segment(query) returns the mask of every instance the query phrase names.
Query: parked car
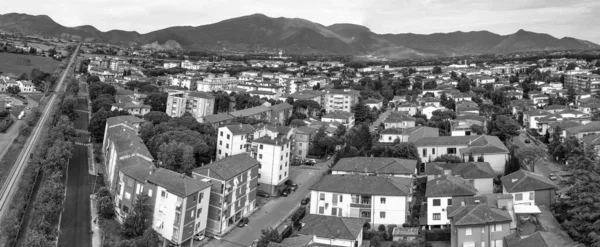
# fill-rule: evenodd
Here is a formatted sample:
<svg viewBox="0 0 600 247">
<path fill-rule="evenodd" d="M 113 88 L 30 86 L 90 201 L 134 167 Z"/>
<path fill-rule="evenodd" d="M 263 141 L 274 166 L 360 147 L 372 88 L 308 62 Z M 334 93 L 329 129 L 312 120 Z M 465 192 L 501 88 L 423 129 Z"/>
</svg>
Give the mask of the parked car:
<svg viewBox="0 0 600 247">
<path fill-rule="evenodd" d="M 205 236 L 202 234 L 203 235 L 197 234 L 199 235 L 195 235 L 194 238 L 195 241 L 199 241 L 203 240 Z"/>
<path fill-rule="evenodd" d="M 548 177 L 549 177 L 550 180 L 556 180 L 557 178 L 556 174 L 553 172 L 551 172 Z"/>
<path fill-rule="evenodd" d="M 291 191 L 291 192 L 295 192 L 298 188 L 298 185 L 297 184 L 293 184 L 288 187 Z"/>
<path fill-rule="evenodd" d="M 524 142 L 528 144 L 532 142 L 528 139 L 527 138 Z"/>
<path fill-rule="evenodd" d="M 303 198 L 301 201 L 301 205 L 306 205 L 310 203 L 310 197 L 305 197 L 307 198 Z"/>
<path fill-rule="evenodd" d="M 243 217 L 242 220 L 241 218 L 239 222 L 238 220 L 237 226 L 239 227 L 243 227 L 248 224 L 249 220 L 247 217 Z"/>
<path fill-rule="evenodd" d="M 290 193 L 289 189 L 287 188 L 285 189 L 284 189 L 280 192 L 280 196 L 285 197 L 287 197 Z"/>
<path fill-rule="evenodd" d="M 317 163 L 313 160 L 309 160 L 311 159 L 305 161 L 305 165 L 309 166 L 313 166 Z"/>
<path fill-rule="evenodd" d="M 267 192 L 260 190 L 257 191 L 257 196 L 265 197 L 266 198 L 270 197 L 270 196 Z"/>
</svg>

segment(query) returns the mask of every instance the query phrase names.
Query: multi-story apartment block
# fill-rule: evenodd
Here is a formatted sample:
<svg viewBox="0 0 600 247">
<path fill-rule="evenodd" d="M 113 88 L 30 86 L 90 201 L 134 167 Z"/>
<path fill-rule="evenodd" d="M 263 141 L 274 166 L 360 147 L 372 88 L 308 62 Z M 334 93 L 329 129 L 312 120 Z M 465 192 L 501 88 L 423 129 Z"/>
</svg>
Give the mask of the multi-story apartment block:
<svg viewBox="0 0 600 247">
<path fill-rule="evenodd" d="M 208 211 L 207 232 L 218 235 L 222 235 L 234 227 L 239 220 L 247 216 L 254 211 L 256 204 L 256 191 L 258 184 L 258 178 L 259 162 L 251 157 L 244 153 L 231 156 L 193 170 L 193 177 L 202 181 L 210 183 L 211 187 L 209 206 Z"/>
<path fill-rule="evenodd" d="M 305 158 L 308 153 L 312 139 L 316 133 L 318 129 L 319 128 L 315 128 L 306 126 L 303 126 L 298 128 L 296 132 L 295 139 L 294 155 L 298 157 Z"/>
<path fill-rule="evenodd" d="M 468 182 L 460 178 L 448 175 L 449 176 L 443 176 L 427 182 L 425 197 L 427 198 L 427 204 L 426 225 L 429 229 L 449 227 L 450 223 L 447 212 L 448 207 L 452 206 L 453 199 L 465 197 L 472 197 L 477 194 L 477 190 Z"/>
<path fill-rule="evenodd" d="M 379 176 L 349 175 L 327 175 L 310 188 L 310 214 L 368 219 L 372 226 L 395 224 L 396 225 L 401 225 L 405 223 L 407 218 L 410 214 L 410 207 L 412 195 L 412 178 Z"/>
<path fill-rule="evenodd" d="M 252 143 L 256 129 L 248 124 L 236 124 L 220 127 L 218 130 L 217 142 L 216 155 L 216 159 L 219 160 L 224 158 L 230 156 L 242 153 L 248 152 L 249 145 Z"/>
<path fill-rule="evenodd" d="M 259 169 L 259 189 L 276 196 L 283 187 L 284 183 L 289 179 L 289 171 L 291 156 L 290 150 L 292 145 L 291 139 L 283 137 L 276 137 L 264 136 L 253 140 L 251 147 L 252 156 L 260 162 Z"/>
<path fill-rule="evenodd" d="M 510 234 L 510 224 L 512 220 L 511 216 L 507 210 L 500 209 L 492 207 L 487 204 L 478 204 L 474 205 L 460 205 L 448 208 L 448 216 L 451 220 L 451 247 L 503 247 L 503 241 L 504 237 Z"/>
<path fill-rule="evenodd" d="M 199 122 L 203 122 L 203 117 L 208 115 L 212 115 L 214 110 L 215 102 L 215 98 L 210 93 L 200 92 L 191 92 L 177 91 L 169 93 L 166 106 L 166 112 L 168 116 L 175 117 L 179 117 L 188 112 L 192 114 Z"/>
<path fill-rule="evenodd" d="M 197 91 L 205 92 L 220 91 L 227 91 L 236 88 L 236 87 L 239 82 L 240 81 L 235 78 L 231 77 L 220 77 L 216 78 L 206 78 L 201 81 L 197 81 Z"/>
<path fill-rule="evenodd" d="M 574 87 L 575 91 L 582 92 L 588 90 L 593 93 L 600 91 L 600 75 L 581 73 L 576 74 L 567 74 L 565 77 L 565 87 Z"/>
<path fill-rule="evenodd" d="M 348 89 L 331 89 L 326 91 L 325 104 L 324 108 L 328 112 L 338 111 L 342 111 L 351 112 L 352 106 L 358 102 L 360 93 L 359 91 Z"/>
</svg>

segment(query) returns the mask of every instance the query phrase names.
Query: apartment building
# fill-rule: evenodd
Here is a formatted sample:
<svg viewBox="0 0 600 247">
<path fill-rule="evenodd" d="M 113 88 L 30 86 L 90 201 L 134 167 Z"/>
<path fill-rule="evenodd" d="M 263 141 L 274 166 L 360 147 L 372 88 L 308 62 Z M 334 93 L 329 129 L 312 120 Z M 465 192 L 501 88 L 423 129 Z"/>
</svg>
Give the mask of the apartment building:
<svg viewBox="0 0 600 247">
<path fill-rule="evenodd" d="M 504 237 L 510 234 L 510 224 L 512 220 L 511 216 L 507 210 L 492 207 L 487 204 L 477 204 L 473 205 L 460 205 L 448 208 L 448 216 L 451 221 L 451 247 L 504 247 L 503 242 Z"/>
<path fill-rule="evenodd" d="M 407 218 L 410 214 L 410 207 L 412 199 L 412 178 L 398 177 L 372 176 L 356 175 L 326 175 L 317 183 L 310 188 L 310 214 L 368 219 L 372 227 L 380 225 L 388 225 L 390 224 L 401 225 L 405 223 Z"/>
<path fill-rule="evenodd" d="M 197 86 L 196 90 L 201 92 L 224 91 L 229 91 L 236 88 L 239 82 L 240 81 L 235 78 L 231 77 L 220 77 L 216 78 L 206 78 L 201 81 L 196 82 Z"/>
<path fill-rule="evenodd" d="M 305 158 L 308 153 L 312 139 L 319 129 L 307 126 L 302 126 L 297 129 L 295 137 L 295 146 L 293 151 L 295 156 L 303 158 Z"/>
<path fill-rule="evenodd" d="M 427 176 L 427 180 L 430 181 L 443 176 L 449 176 L 447 175 L 457 176 L 465 180 L 478 190 L 478 194 L 493 194 L 493 180 L 496 176 L 495 172 L 487 162 L 474 162 L 456 163 L 432 162 L 425 165 L 425 173 Z"/>
<path fill-rule="evenodd" d="M 427 202 L 426 225 L 429 229 L 450 227 L 450 222 L 448 218 L 447 209 L 448 207 L 452 206 L 453 200 L 457 198 L 472 197 L 478 193 L 478 192 L 473 185 L 461 178 L 449 175 L 443 176 L 427 182 L 425 195 Z"/>
<path fill-rule="evenodd" d="M 169 93 L 166 105 L 166 112 L 168 116 L 175 117 L 180 117 L 187 112 L 191 114 L 200 122 L 203 122 L 203 117 L 208 115 L 212 115 L 214 111 L 215 101 L 214 96 L 209 93 L 201 92 L 193 92 L 177 91 Z"/>
<path fill-rule="evenodd" d="M 344 125 L 348 129 L 352 128 L 354 125 L 355 120 L 354 113 L 343 111 L 334 111 L 322 116 L 321 120 L 322 122 L 327 123 L 337 122 Z"/>
<path fill-rule="evenodd" d="M 556 201 L 556 196 L 555 191 L 559 188 L 550 179 L 543 175 L 522 170 L 519 170 L 501 178 L 503 189 L 503 193 L 512 195 L 514 205 L 543 205 L 548 206 Z"/>
<path fill-rule="evenodd" d="M 332 175 L 364 175 L 387 176 L 411 178 L 417 174 L 417 161 L 415 160 L 397 158 L 383 157 L 351 157 L 349 158 L 343 158 L 338 161 L 332 169 Z"/>
<path fill-rule="evenodd" d="M 249 215 L 255 210 L 256 204 L 256 192 L 258 184 L 259 162 L 245 153 L 233 155 L 204 166 L 194 169 L 192 173 L 194 178 L 211 184 L 211 188 L 206 231 L 212 234 L 219 235 L 223 235 L 235 226 L 240 219 Z"/>
<path fill-rule="evenodd" d="M 358 102 L 360 94 L 358 91 L 349 89 L 331 89 L 324 92 L 326 92 L 324 109 L 328 112 L 340 111 L 351 112 L 352 106 Z"/>
<path fill-rule="evenodd" d="M 236 124 L 220 127 L 218 130 L 216 154 L 216 159 L 219 160 L 226 157 L 242 153 L 248 152 L 249 147 L 253 140 L 256 129 L 248 124 Z"/>
<path fill-rule="evenodd" d="M 565 75 L 565 85 L 567 88 L 573 86 L 576 91 L 581 92 L 588 90 L 593 93 L 600 91 L 600 75 L 592 74 L 580 73 L 575 74 L 569 74 Z"/>
<path fill-rule="evenodd" d="M 251 155 L 260 162 L 259 169 L 259 189 L 264 191 L 272 195 L 278 195 L 280 191 L 284 188 L 284 184 L 289 178 L 289 172 L 291 156 L 291 139 L 283 137 L 277 137 L 273 138 L 267 135 L 253 140 L 251 146 Z"/>
</svg>

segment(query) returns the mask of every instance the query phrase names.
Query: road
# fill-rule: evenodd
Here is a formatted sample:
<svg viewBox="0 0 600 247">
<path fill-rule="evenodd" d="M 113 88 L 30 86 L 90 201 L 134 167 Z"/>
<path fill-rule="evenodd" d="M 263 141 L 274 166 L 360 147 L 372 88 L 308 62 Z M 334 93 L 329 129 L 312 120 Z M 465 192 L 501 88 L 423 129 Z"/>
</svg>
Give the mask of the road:
<svg viewBox="0 0 600 247">
<path fill-rule="evenodd" d="M 327 172 L 327 164 L 333 160 L 331 159 L 325 162 L 316 164 L 315 167 L 306 168 L 296 167 L 291 167 L 290 178 L 293 182 L 299 185 L 298 190 L 287 197 L 281 197 L 273 199 L 263 206 L 249 217 L 249 224 L 243 228 L 236 227 L 221 240 L 211 240 L 207 244 L 201 246 L 216 247 L 230 247 L 249 246 L 253 241 L 261 236 L 261 230 L 270 227 L 274 227 L 280 223 L 299 205 L 301 200 L 307 196 L 309 192 L 309 188 L 321 179 L 322 175 Z"/>
<path fill-rule="evenodd" d="M 534 146 L 538 146 L 546 150 L 546 155 L 545 159 L 539 160 L 535 165 L 535 172 L 543 175 L 547 177 L 553 172 L 558 173 L 562 170 L 561 165 L 552 160 L 552 157 L 548 154 L 546 145 L 536 145 L 534 141 L 524 132 L 526 131 L 521 131 L 520 135 L 513 138 L 513 144 L 521 148 L 531 147 Z M 559 180 L 554 181 L 555 184 L 560 185 L 559 181 L 563 179 L 559 177 Z M 529 140 L 529 143 L 525 143 L 525 140 Z"/>
<path fill-rule="evenodd" d="M 38 142 L 43 127 L 51 116 L 51 109 L 54 105 L 58 95 L 54 93 L 48 103 L 46 108 L 44 110 L 40 119 L 34 128 L 25 146 L 22 150 L 17 159 L 17 161 L 11 170 L 7 179 L 0 190 L 0 218 L 2 217 L 8 208 L 13 195 L 25 167 L 34 148 Z M 71 56 L 69 63 L 60 78 L 56 87 L 56 91 L 59 92 L 63 90 L 65 78 L 70 71 L 81 46 L 79 45 Z"/>
<path fill-rule="evenodd" d="M 393 109 L 387 109 L 385 112 L 381 113 L 377 120 L 370 125 L 370 130 L 373 131 L 377 128 L 380 124 L 381 123 L 390 115 Z"/>
<path fill-rule="evenodd" d="M 58 246 L 92 246 L 91 231 L 91 219 L 90 210 L 91 206 L 90 197 L 94 180 L 94 177 L 89 174 L 89 154 L 90 136 L 87 130 L 89 122 L 89 117 L 87 95 L 80 94 L 76 106 L 79 116 L 74 122 L 75 128 L 79 135 L 75 142 L 72 157 L 68 164 L 66 190 L 66 195 L 60 227 L 60 235 L 58 239 Z"/>
</svg>

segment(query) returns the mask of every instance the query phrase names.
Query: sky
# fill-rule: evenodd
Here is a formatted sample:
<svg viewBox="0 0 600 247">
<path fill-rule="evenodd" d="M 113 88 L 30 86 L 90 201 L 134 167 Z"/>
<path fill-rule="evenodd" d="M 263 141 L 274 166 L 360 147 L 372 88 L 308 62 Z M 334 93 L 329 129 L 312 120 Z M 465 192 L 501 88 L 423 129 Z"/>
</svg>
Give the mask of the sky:
<svg viewBox="0 0 600 247">
<path fill-rule="evenodd" d="M 352 23 L 366 26 L 376 33 L 415 33 L 426 34 L 439 32 L 472 31 L 486 30 L 503 35 L 510 34 L 522 29 L 530 31 L 550 34 L 558 38 L 566 36 L 587 40 L 600 44 L 600 32 L 597 28 L 600 24 L 600 0 L 579 0 L 575 1 L 555 0 L 372 0 L 301 0 L 297 1 L 275 0 L 119 0 L 21 0 L 2 5 L 1 14 L 14 12 L 49 16 L 60 24 L 67 26 L 92 25 L 102 31 L 117 29 L 145 33 L 173 26 L 196 26 L 214 23 L 227 19 L 257 13 L 261 13 L 271 17 L 302 18 L 325 25 L 337 23 Z"/>
</svg>

